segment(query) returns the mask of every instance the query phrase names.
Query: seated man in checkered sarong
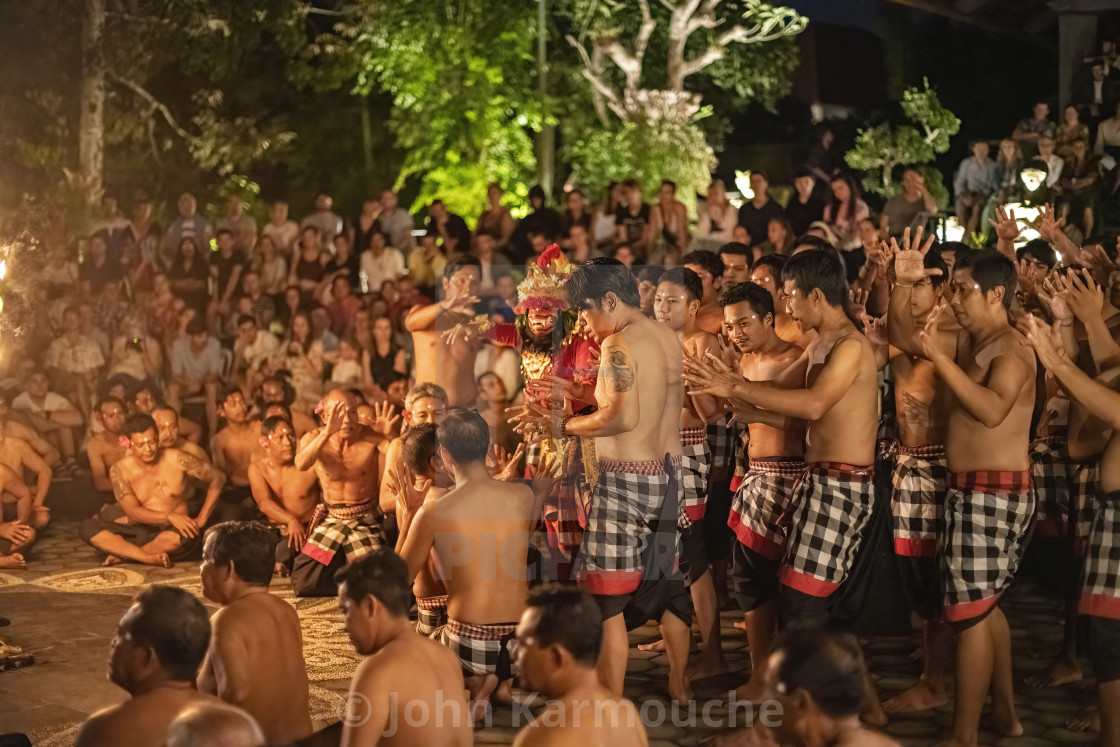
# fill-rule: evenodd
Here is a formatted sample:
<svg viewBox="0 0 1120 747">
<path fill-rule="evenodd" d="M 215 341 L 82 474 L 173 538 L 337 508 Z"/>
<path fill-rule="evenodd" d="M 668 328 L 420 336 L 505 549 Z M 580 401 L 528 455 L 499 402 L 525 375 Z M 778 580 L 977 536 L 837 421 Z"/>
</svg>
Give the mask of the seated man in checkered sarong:
<svg viewBox="0 0 1120 747">
<path fill-rule="evenodd" d="M 767 413 L 732 400 L 736 420 L 748 423 L 748 464 L 734 496 L 727 524 L 737 538 L 733 545 L 731 574 L 734 593 L 743 611 L 752 667 L 749 681 L 735 690 L 737 699 L 757 701 L 765 694 L 767 671 L 777 629 L 776 596 L 780 562 L 787 535 L 781 518 L 787 511 L 795 485 L 804 472 L 804 421 Z M 721 296 L 727 335 L 740 357 L 739 370 L 750 381 L 764 381 L 787 388 L 801 388 L 805 373 L 801 348 L 779 337 L 774 326 L 775 312 L 773 297 L 764 287 L 749 281 L 729 288 Z"/>
<path fill-rule="evenodd" d="M 326 425 L 305 435 L 295 456 L 295 466 L 302 471 L 314 468 L 322 488 L 323 500 L 311 520 L 306 541 L 299 556 L 293 561 L 292 586 L 296 596 L 333 596 L 338 592 L 333 574 L 346 563 L 385 545 L 378 496 L 378 464 L 379 448 L 386 436 L 359 422 L 357 400 L 348 392 L 333 390 L 320 403 Z"/>
<path fill-rule="evenodd" d="M 949 304 L 966 335 L 948 341 L 937 333 L 939 312 L 932 315 L 919 335 L 923 357 L 930 361 L 953 395 L 949 405 L 946 451 L 950 475 L 940 547 L 943 616 L 959 633 L 953 744 L 976 745 L 982 708 L 991 689 L 993 726 L 1008 737 L 1022 734 L 1013 699 L 1010 630 L 998 603 L 1020 564 L 1024 541 L 1034 513 L 1034 495 L 1030 488 L 1029 444 L 1035 400 L 1035 357 L 1023 336 L 1008 324 L 1008 314 L 1017 281 L 1014 262 L 994 250 L 957 259 L 948 290 Z M 922 251 L 898 251 L 895 263 L 898 283 L 912 283 L 924 276 Z"/>
<path fill-rule="evenodd" d="M 848 288 L 842 264 L 833 250 L 806 250 L 793 255 L 781 270 L 787 307 L 804 330 L 816 330 L 816 337 L 803 352 L 806 368 L 804 388 L 783 390 L 769 382 L 746 381 L 741 373 L 711 355 L 706 361 L 688 357 L 685 367 L 690 392 L 740 400 L 774 418 L 792 418 L 807 421 L 806 470 L 790 497 L 791 523 L 779 571 L 779 619 L 781 626 L 837 625 L 831 613 L 829 600 L 849 575 L 873 507 L 872 481 L 876 448 L 879 395 L 875 357 L 870 341 L 851 323 L 846 310 Z M 886 720 L 868 679 L 864 719 L 880 724 Z"/>
<path fill-rule="evenodd" d="M 1078 405 L 1097 415 L 1111 431 L 1100 465 L 1100 491 L 1095 495 L 1090 510 L 1090 527 L 1080 587 L 1078 611 L 1083 618 L 1088 645 L 1087 657 L 1091 660 L 1098 685 L 1101 745 L 1120 746 L 1120 569 L 1116 562 L 1120 539 L 1120 396 L 1117 392 L 1120 369 L 1113 367 L 1096 380 L 1079 369 L 1066 349 L 1061 339 L 1036 320 L 1032 319 L 1029 339 L 1041 362 L 1057 379 Z M 1109 355 L 1114 361 L 1120 353 L 1120 347 L 1112 345 Z"/>
<path fill-rule="evenodd" d="M 435 556 L 433 578 L 445 585 L 447 596 L 447 621 L 440 633 L 440 640 L 458 654 L 473 704 L 472 712 L 476 720 L 484 716 L 491 696 L 508 704 L 512 696 L 511 643 L 528 595 L 528 555 L 531 533 L 539 518 L 539 502 L 525 485 L 499 481 L 490 476 L 485 460 L 489 447 L 489 426 L 479 413 L 459 408 L 451 410 L 437 429 L 438 453 L 441 465 L 453 475 L 456 486 L 437 500 L 425 503 L 419 490 L 407 490 L 407 484 L 398 484 L 398 507 L 401 523 L 400 551 L 409 568 L 409 577 L 415 579 Z M 541 490 L 551 490 L 551 479 Z"/>
<path fill-rule="evenodd" d="M 642 315 L 636 281 L 629 269 L 614 259 L 594 259 L 576 269 L 565 286 L 568 302 L 575 307 L 602 349 L 595 396 L 598 409 L 591 415 L 576 416 L 528 404 L 516 418 L 520 430 L 536 440 L 544 433 L 595 438 L 598 477 L 593 488 L 582 544 L 576 558 L 575 576 L 595 597 L 604 617 L 599 673 L 603 685 L 615 693 L 622 694 L 629 648 L 627 629 L 658 619 L 669 662 L 669 694 L 674 700 L 687 701 L 693 697 L 686 670 L 690 637 L 691 612 L 688 594 L 677 567 L 678 486 L 680 482 L 681 447 L 678 415 L 684 406 L 684 391 L 681 370 L 682 349 L 675 332 Z"/>
<path fill-rule="evenodd" d="M 687 580 L 701 634 L 702 644 L 700 661 L 689 672 L 691 679 L 703 679 L 728 671 L 722 651 L 716 591 L 706 552 L 704 524 L 711 463 L 706 434 L 707 424 L 723 416 L 725 412 L 713 396 L 686 397 L 680 420 L 680 433 L 682 449 L 682 483 L 678 527 L 680 534 L 680 568 Z M 699 327 L 697 317 L 703 292 L 703 285 L 698 275 L 689 268 L 672 268 L 661 275 L 654 300 L 655 318 L 676 332 L 683 348 L 698 356 L 719 351 L 717 338 Z M 664 641 L 638 646 L 644 650 L 664 650 Z"/>
</svg>

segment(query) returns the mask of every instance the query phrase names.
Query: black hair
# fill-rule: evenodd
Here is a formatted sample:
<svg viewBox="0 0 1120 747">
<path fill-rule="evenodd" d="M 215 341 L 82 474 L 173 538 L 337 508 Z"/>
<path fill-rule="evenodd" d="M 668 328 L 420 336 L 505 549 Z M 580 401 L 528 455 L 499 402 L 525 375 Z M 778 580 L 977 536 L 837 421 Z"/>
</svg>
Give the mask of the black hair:
<svg viewBox="0 0 1120 747">
<path fill-rule="evenodd" d="M 719 255 L 729 254 L 734 255 L 740 255 L 749 257 L 752 255 L 752 251 L 751 247 L 740 242 L 730 242 L 721 246 L 718 252 Z"/>
<path fill-rule="evenodd" d="M 845 183 L 849 190 L 849 211 L 847 217 L 849 221 L 853 220 L 857 210 L 857 205 L 861 198 L 861 191 L 855 179 L 849 174 L 845 172 L 838 172 L 830 178 L 830 185 L 835 182 L 840 181 Z M 841 206 L 839 199 L 833 194 L 829 202 L 831 219 L 834 223 L 839 217 L 839 210 Z"/>
<path fill-rule="evenodd" d="M 265 418 L 261 425 L 261 435 L 266 437 L 273 434 L 281 423 L 287 424 L 291 427 L 290 417 L 286 418 L 282 416 L 273 415 Z"/>
<path fill-rule="evenodd" d="M 802 628 L 788 630 L 782 634 L 775 648 L 781 654 L 776 678 L 787 694 L 799 689 L 804 689 L 823 713 L 833 718 L 840 718 L 858 715 L 861 703 L 866 667 L 856 638 L 849 634 L 839 634 L 816 630 Z"/>
<path fill-rule="evenodd" d="M 997 287 L 1002 287 L 1004 291 L 1002 302 L 1006 310 L 1011 308 L 1017 284 L 1017 272 L 1015 264 L 1007 257 L 996 250 L 987 250 L 979 252 L 975 252 L 956 262 L 954 269 L 970 269 L 972 278 L 985 294 Z"/>
<path fill-rule="evenodd" d="M 189 335 L 196 335 L 209 332 L 205 320 L 199 317 L 194 317 L 186 324 L 186 333 Z"/>
<path fill-rule="evenodd" d="M 274 574 L 276 538 L 270 529 L 256 521 L 226 521 L 211 527 L 205 535 L 215 565 L 219 567 L 231 565 L 234 572 L 241 580 L 251 585 L 268 587 Z"/>
<path fill-rule="evenodd" d="M 448 258 L 444 270 L 443 277 L 450 281 L 456 273 L 464 268 L 473 267 L 481 268 L 481 262 L 475 255 L 464 252 L 459 252 Z"/>
<path fill-rule="evenodd" d="M 794 172 L 794 180 L 805 177 L 816 179 L 816 175 L 810 167 L 804 165 L 797 168 Z"/>
<path fill-rule="evenodd" d="M 752 271 L 760 267 L 770 267 L 774 275 L 776 280 L 780 280 L 781 272 L 787 260 L 787 256 L 775 253 L 761 256 L 751 264 Z"/>
<path fill-rule="evenodd" d="M 689 253 L 683 256 L 680 262 L 681 266 L 692 264 L 701 267 L 710 273 L 714 279 L 722 276 L 724 272 L 724 267 L 723 263 L 715 253 L 704 250 L 697 250 Z"/>
<path fill-rule="evenodd" d="M 379 376 L 376 382 L 379 387 L 383 390 L 387 390 L 389 386 L 401 380 L 408 381 L 409 379 L 408 375 L 399 372 L 394 369 L 390 372 Z"/>
<path fill-rule="evenodd" d="M 239 386 L 232 382 L 228 382 L 219 390 L 217 402 L 219 407 L 223 406 L 226 401 L 232 396 L 239 393 L 244 396 Z"/>
<path fill-rule="evenodd" d="M 489 449 L 489 427 L 484 419 L 477 412 L 463 408 L 453 408 L 448 413 L 444 421 L 438 426 L 437 437 L 440 445 L 449 453 L 456 463 L 463 464 L 483 461 Z"/>
<path fill-rule="evenodd" d="M 948 266 L 942 255 L 942 247 L 935 243 L 926 254 L 923 261 L 923 267 L 926 269 L 937 269 L 941 271 L 939 275 L 934 275 L 930 276 L 931 284 L 935 287 L 939 287 L 948 281 Z"/>
<path fill-rule="evenodd" d="M 767 171 L 763 169 L 759 168 L 760 169 L 754 169 L 750 172 L 752 176 L 756 174 L 760 176 L 769 183 L 770 182 L 770 178 Z"/>
<path fill-rule="evenodd" d="M 215 232 L 215 237 L 219 237 L 224 234 L 230 236 L 231 238 L 235 235 L 232 230 L 228 228 L 220 228 Z"/>
<path fill-rule="evenodd" d="M 334 579 L 339 586 L 345 583 L 345 595 L 354 602 L 361 602 L 368 596 L 374 597 L 392 616 L 407 617 L 411 602 L 410 581 L 407 563 L 390 548 L 380 548 L 349 563 L 335 573 Z"/>
<path fill-rule="evenodd" d="M 127 417 L 124 422 L 122 433 L 126 436 L 131 437 L 136 434 L 141 434 L 150 430 L 158 434 L 158 429 L 153 418 L 149 415 L 141 413 L 137 413 Z"/>
<path fill-rule="evenodd" d="M 1016 255 L 1019 260 L 1026 258 L 1035 259 L 1047 265 L 1048 269 L 1053 269 L 1057 262 L 1057 258 L 1054 251 L 1048 242 L 1044 239 L 1038 238 L 1030 241 L 1017 250 Z"/>
<path fill-rule="evenodd" d="M 439 443 L 437 432 L 437 426 L 433 423 L 423 423 L 409 428 L 407 433 L 402 437 L 401 448 L 401 457 L 403 462 L 415 476 L 425 476 L 431 468 L 431 460 L 436 454 Z"/>
<path fill-rule="evenodd" d="M 178 587 L 155 585 L 137 594 L 133 601 L 138 608 L 138 612 L 130 617 L 126 627 L 122 626 L 121 633 L 125 633 L 136 643 L 150 647 L 155 653 L 164 671 L 175 681 L 194 683 L 209 646 L 211 629 L 209 616 L 203 604 L 189 592 Z"/>
<path fill-rule="evenodd" d="M 662 180 L 660 186 L 667 186 L 671 187 L 675 194 L 677 187 L 676 182 L 669 180 Z"/>
<path fill-rule="evenodd" d="M 534 635 L 540 646 L 558 645 L 567 650 L 577 662 L 588 668 L 594 668 L 599 658 L 602 640 L 602 613 L 589 592 L 577 587 L 552 583 L 539 586 L 530 590 L 526 608 L 539 610 Z"/>
<path fill-rule="evenodd" d="M 287 377 L 287 372 L 282 372 L 269 377 L 262 382 L 262 391 L 264 383 L 273 383 L 278 384 L 282 387 L 283 393 L 283 398 L 280 402 L 286 406 L 290 406 L 295 398 L 295 391 Z"/>
<path fill-rule="evenodd" d="M 953 251 L 956 258 L 973 251 L 967 244 L 959 241 L 947 241 L 940 244 L 940 250 L 942 254 L 947 251 Z"/>
<path fill-rule="evenodd" d="M 908 172 L 914 172 L 920 175 L 924 174 L 921 167 L 915 164 L 907 164 L 902 166 L 899 173 L 904 176 Z"/>
<path fill-rule="evenodd" d="M 534 198 L 542 199 L 542 202 L 546 200 L 546 195 L 544 189 L 540 185 L 536 185 L 529 189 L 528 196 L 530 201 Z"/>
<path fill-rule="evenodd" d="M 282 402 L 275 402 L 264 405 L 262 412 L 266 413 L 273 408 L 279 408 L 283 414 L 270 416 L 269 418 L 276 417 L 292 425 L 292 413 L 290 407 Z"/>
<path fill-rule="evenodd" d="M 792 245 L 792 251 L 797 251 L 800 247 L 807 246 L 813 249 L 822 250 L 833 251 L 834 247 L 828 240 L 822 237 L 810 234 L 805 234 L 795 239 Z"/>
<path fill-rule="evenodd" d="M 768 290 L 753 282 L 742 282 L 727 288 L 722 294 L 719 300 L 721 308 L 740 303 L 748 303 L 754 313 L 763 319 L 767 315 L 775 316 L 774 299 Z"/>
<path fill-rule="evenodd" d="M 99 413 L 103 406 L 108 403 L 114 403 L 120 406 L 123 412 L 127 412 L 127 408 L 124 402 L 118 397 L 110 395 L 107 395 L 101 398 L 96 408 Z M 39 373 L 44 373 L 41 369 L 37 369 L 29 375 L 29 377 Z"/>
<path fill-rule="evenodd" d="M 684 267 L 676 267 L 663 271 L 658 280 L 658 285 L 665 282 L 670 282 L 683 288 L 686 292 L 687 302 L 702 300 L 703 294 L 703 285 L 699 276 L 693 271 Z"/>
<path fill-rule="evenodd" d="M 248 322 L 254 324 L 252 325 L 257 326 L 257 321 L 255 317 L 251 315 L 247 314 L 243 314 L 238 317 L 237 322 L 237 327 L 240 328 L 244 324 Z"/>
<path fill-rule="evenodd" d="M 655 285 L 659 282 L 660 278 L 664 271 L 663 266 L 653 265 L 649 265 L 641 268 L 637 273 L 638 282 L 649 282 Z"/>
<path fill-rule="evenodd" d="M 613 258 L 594 258 L 577 267 L 565 284 L 565 291 L 568 302 L 574 309 L 587 309 L 594 305 L 601 304 L 607 293 L 612 291 L 624 305 L 634 308 L 640 307 L 640 298 L 635 277 L 625 265 Z"/>
<path fill-rule="evenodd" d="M 786 262 L 782 270 L 782 281 L 792 281 L 797 289 L 806 295 L 819 288 L 828 305 L 845 309 L 849 290 L 844 268 L 834 250 L 809 250 L 791 256 Z"/>
</svg>

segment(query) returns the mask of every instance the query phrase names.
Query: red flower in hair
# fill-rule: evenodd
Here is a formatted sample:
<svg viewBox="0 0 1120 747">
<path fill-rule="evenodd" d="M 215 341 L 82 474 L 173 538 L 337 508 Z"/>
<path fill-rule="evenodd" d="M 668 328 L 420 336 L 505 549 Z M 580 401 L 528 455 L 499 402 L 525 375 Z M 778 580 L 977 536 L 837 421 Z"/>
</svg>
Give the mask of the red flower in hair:
<svg viewBox="0 0 1120 747">
<path fill-rule="evenodd" d="M 119 445 L 123 448 L 129 448 L 131 444 L 128 436 L 120 435 L 118 441 Z"/>
<path fill-rule="evenodd" d="M 324 401 L 320 400 L 314 412 L 316 414 L 321 414 L 324 410 Z"/>
<path fill-rule="evenodd" d="M 559 244 L 553 243 L 548 246 L 537 258 L 537 265 L 541 268 L 547 268 L 554 260 L 558 259 L 563 255 Z"/>
</svg>

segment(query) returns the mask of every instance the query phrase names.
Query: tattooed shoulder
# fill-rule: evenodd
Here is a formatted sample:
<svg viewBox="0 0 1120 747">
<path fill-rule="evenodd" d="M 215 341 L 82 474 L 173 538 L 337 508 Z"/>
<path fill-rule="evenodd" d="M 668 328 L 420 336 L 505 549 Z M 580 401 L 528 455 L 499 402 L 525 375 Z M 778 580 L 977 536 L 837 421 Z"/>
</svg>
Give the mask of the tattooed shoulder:
<svg viewBox="0 0 1120 747">
<path fill-rule="evenodd" d="M 621 346 L 611 346 L 607 348 L 604 360 L 605 375 L 613 391 L 621 393 L 630 391 L 634 385 L 635 372 L 627 350 Z"/>
</svg>

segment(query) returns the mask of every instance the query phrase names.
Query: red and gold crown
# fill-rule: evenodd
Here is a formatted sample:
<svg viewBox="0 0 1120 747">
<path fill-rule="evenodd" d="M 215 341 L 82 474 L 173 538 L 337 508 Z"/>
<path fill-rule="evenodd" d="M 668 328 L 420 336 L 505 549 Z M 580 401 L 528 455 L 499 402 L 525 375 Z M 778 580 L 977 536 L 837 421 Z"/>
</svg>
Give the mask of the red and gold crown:
<svg viewBox="0 0 1120 747">
<path fill-rule="evenodd" d="M 535 264 L 529 265 L 526 278 L 518 287 L 519 304 L 514 310 L 519 314 L 527 313 L 531 309 L 555 309 L 566 310 L 568 306 L 564 285 L 572 271 L 572 266 L 557 244 L 551 244 L 538 256 Z"/>
</svg>

